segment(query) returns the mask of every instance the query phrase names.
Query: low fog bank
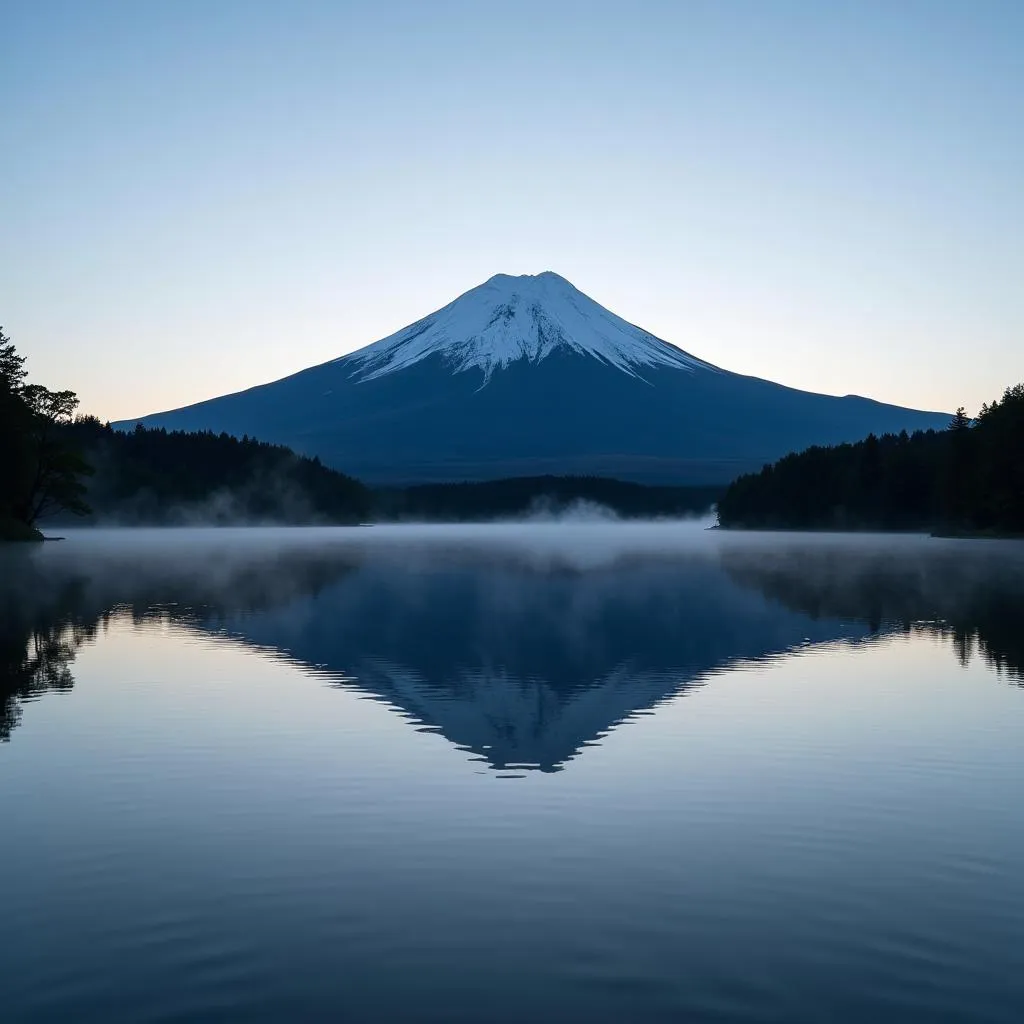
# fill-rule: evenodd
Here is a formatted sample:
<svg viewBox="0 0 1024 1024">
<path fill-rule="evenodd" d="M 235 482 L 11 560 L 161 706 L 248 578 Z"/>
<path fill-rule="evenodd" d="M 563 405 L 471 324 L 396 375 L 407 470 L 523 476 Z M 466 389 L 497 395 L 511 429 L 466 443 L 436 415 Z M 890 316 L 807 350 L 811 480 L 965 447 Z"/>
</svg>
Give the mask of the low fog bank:
<svg viewBox="0 0 1024 1024">
<path fill-rule="evenodd" d="M 769 593 L 772 600 L 796 602 L 813 613 L 836 606 L 840 615 L 851 613 L 827 597 L 857 592 L 856 605 L 863 609 L 870 596 L 885 608 L 868 608 L 869 618 L 894 615 L 901 619 L 944 616 L 964 595 L 993 588 L 1017 594 L 1024 588 L 1024 542 L 933 538 L 922 535 L 756 533 L 709 530 L 710 521 L 615 521 L 587 516 L 575 521 L 560 519 L 478 524 L 404 524 L 331 528 L 156 528 L 67 530 L 63 541 L 0 550 L 0 592 L 37 591 L 71 578 L 109 592 L 154 591 L 172 585 L 208 594 L 256 587 L 268 601 L 312 580 L 371 563 L 408 576 L 446 566 L 471 568 L 485 575 L 497 565 L 535 573 L 585 573 L 645 565 L 669 567 L 681 577 L 706 566 Z M 906 600 L 892 601 L 892 594 L 912 595 Z"/>
<path fill-rule="evenodd" d="M 47 532 L 51 535 L 63 534 L 64 528 L 133 529 L 164 529 L 324 527 L 359 525 L 370 526 L 458 526 L 519 523 L 572 524 L 627 522 L 700 522 L 710 526 L 716 524 L 714 504 L 685 512 L 654 515 L 630 513 L 587 497 L 565 500 L 543 494 L 531 499 L 520 511 L 473 515 L 440 514 L 428 516 L 396 514 L 395 510 L 367 505 L 358 515 L 344 519 L 324 513 L 301 489 L 278 481 L 241 488 L 219 488 L 200 500 L 164 502 L 150 491 L 140 492 L 108 508 L 100 505 L 83 521 L 69 514 L 60 515 Z"/>
<path fill-rule="evenodd" d="M 488 553 L 549 557 L 584 566 L 636 555 L 672 557 L 677 555 L 712 557 L 728 551 L 777 558 L 787 553 L 833 552 L 838 556 L 891 555 L 900 559 L 947 555 L 983 561 L 1024 556 L 1024 542 L 935 538 L 922 534 L 758 532 L 717 530 L 712 516 L 693 519 L 619 520 L 609 511 L 586 503 L 557 515 L 541 510 L 526 517 L 486 523 L 409 523 L 371 524 L 355 527 L 250 526 L 230 527 L 131 527 L 59 528 L 48 533 L 63 539 L 37 547 L 30 554 L 44 564 L 69 558 L 99 556 L 141 556 L 159 558 L 209 553 L 247 555 L 304 550 L 363 553 Z"/>
</svg>

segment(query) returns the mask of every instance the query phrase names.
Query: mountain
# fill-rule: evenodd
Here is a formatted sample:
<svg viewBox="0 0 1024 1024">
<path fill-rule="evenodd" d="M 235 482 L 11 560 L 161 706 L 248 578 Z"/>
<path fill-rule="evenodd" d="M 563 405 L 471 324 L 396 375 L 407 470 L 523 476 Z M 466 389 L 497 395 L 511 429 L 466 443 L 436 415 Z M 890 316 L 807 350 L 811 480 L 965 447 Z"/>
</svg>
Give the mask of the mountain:
<svg viewBox="0 0 1024 1024">
<path fill-rule="evenodd" d="M 840 398 L 804 392 L 718 368 L 619 318 L 552 272 L 531 276 L 498 275 L 395 334 L 355 352 L 269 384 L 140 419 L 147 426 L 247 434 L 294 448 L 372 483 L 404 483 L 569 473 L 611 476 L 643 482 L 719 483 L 810 445 L 858 440 L 870 433 L 945 427 L 949 415 L 915 411 L 854 396 Z M 129 430 L 136 420 L 114 425 Z"/>
</svg>

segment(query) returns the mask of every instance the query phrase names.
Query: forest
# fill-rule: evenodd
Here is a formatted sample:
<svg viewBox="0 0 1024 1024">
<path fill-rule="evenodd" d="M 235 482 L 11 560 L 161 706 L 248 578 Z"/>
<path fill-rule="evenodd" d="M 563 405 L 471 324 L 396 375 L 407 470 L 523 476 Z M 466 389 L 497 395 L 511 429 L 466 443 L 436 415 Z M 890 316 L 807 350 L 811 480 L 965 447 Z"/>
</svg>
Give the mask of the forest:
<svg viewBox="0 0 1024 1024">
<path fill-rule="evenodd" d="M 208 432 L 181 432 L 139 427 L 122 433 L 92 417 L 82 417 L 62 427 L 62 438 L 93 468 L 82 497 L 90 509 L 86 519 L 113 525 L 215 525 L 268 522 L 285 524 L 356 523 L 363 521 L 371 514 L 371 493 L 362 483 L 287 448 L 248 438 Z"/>
<path fill-rule="evenodd" d="M 984 406 L 973 421 L 960 408 L 946 430 L 869 437 L 855 444 L 811 448 L 788 456 L 754 474 L 743 475 L 727 487 L 718 504 L 719 525 L 731 528 L 929 531 L 946 535 L 1024 535 L 1024 383 L 1008 388 L 1000 399 Z"/>
</svg>

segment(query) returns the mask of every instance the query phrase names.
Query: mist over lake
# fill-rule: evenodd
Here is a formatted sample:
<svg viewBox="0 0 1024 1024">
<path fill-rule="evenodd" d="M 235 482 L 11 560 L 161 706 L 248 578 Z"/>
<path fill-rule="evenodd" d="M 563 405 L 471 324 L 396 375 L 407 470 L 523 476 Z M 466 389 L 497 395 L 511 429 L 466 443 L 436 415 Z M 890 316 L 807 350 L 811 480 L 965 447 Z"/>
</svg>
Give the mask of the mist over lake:
<svg viewBox="0 0 1024 1024">
<path fill-rule="evenodd" d="M 0 551 L 0 786 L 0 868 L 8 882 L 1 975 L 6 1019 L 20 1021 L 424 1020 L 1017 1021 L 1024 994 L 1018 959 L 1024 933 L 1024 819 L 1014 812 L 1024 780 L 1024 543 L 895 536 L 724 533 L 694 523 L 547 523 L 330 529 L 68 530 L 63 542 Z"/>
</svg>

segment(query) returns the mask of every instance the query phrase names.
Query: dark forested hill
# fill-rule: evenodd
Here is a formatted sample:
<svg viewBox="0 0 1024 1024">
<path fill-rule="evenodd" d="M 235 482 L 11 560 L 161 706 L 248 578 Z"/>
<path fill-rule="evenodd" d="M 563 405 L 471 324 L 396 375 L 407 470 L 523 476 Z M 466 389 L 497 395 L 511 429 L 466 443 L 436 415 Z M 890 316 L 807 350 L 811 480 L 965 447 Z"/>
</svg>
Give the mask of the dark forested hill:
<svg viewBox="0 0 1024 1024">
<path fill-rule="evenodd" d="M 271 521 L 284 523 L 359 522 L 370 513 L 370 493 L 359 481 L 321 465 L 319 460 L 299 456 L 287 448 L 250 439 L 206 432 L 187 433 L 137 427 L 134 431 L 119 432 L 93 418 L 83 418 L 62 428 L 66 439 L 96 471 L 87 483 L 85 498 L 95 520 L 125 524 L 146 523 L 173 524 Z"/>
<path fill-rule="evenodd" d="M 483 521 L 530 514 L 558 514 L 587 502 L 625 518 L 695 515 L 708 511 L 721 492 L 721 487 L 653 487 L 596 477 L 538 477 L 370 490 L 356 480 L 284 448 L 253 439 L 206 432 L 175 432 L 141 427 L 122 433 L 90 417 L 62 427 L 63 441 L 95 469 L 86 483 L 85 500 L 93 512 L 87 521 L 123 524 L 327 523 L 365 521 Z"/>
<path fill-rule="evenodd" d="M 947 430 L 870 436 L 855 444 L 811 448 L 764 467 L 760 473 L 741 476 L 729 486 L 718 505 L 719 523 L 730 528 L 933 530 L 944 532 L 1024 534 L 1024 384 L 1009 388 L 1000 400 L 984 406 L 974 422 L 959 411 Z"/>
</svg>

